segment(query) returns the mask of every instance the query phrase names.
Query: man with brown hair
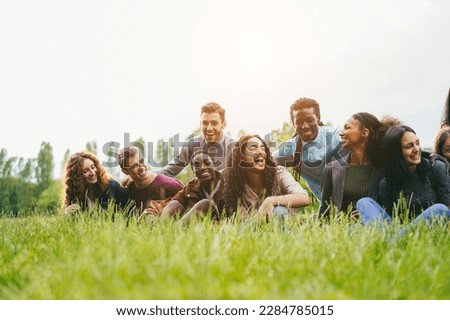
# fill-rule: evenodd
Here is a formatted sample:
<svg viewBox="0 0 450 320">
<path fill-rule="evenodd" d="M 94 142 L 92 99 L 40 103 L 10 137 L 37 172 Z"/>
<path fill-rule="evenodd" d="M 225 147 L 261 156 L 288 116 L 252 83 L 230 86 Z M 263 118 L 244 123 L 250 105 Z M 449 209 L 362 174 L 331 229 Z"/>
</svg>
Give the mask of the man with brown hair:
<svg viewBox="0 0 450 320">
<path fill-rule="evenodd" d="M 143 156 L 138 147 L 133 146 L 120 149 L 118 156 L 118 161 L 123 173 L 131 177 L 132 181 L 130 181 L 127 191 L 128 196 L 135 201 L 136 209 L 140 212 L 151 207 L 151 201 L 158 200 L 166 200 L 173 197 L 177 192 L 183 188 L 183 184 L 176 179 L 162 175 L 149 171 L 145 163 Z"/>
<path fill-rule="evenodd" d="M 201 112 L 201 116 L 200 125 L 202 134 L 191 139 L 181 147 L 181 150 L 174 150 L 175 157 L 171 162 L 161 169 L 155 171 L 170 177 L 176 176 L 188 165 L 193 154 L 199 150 L 204 150 L 209 153 L 214 163 L 214 167 L 218 170 L 225 169 L 226 157 L 232 150 L 234 141 L 223 133 L 226 126 L 225 111 L 218 103 L 212 102 L 202 105 Z"/>
</svg>

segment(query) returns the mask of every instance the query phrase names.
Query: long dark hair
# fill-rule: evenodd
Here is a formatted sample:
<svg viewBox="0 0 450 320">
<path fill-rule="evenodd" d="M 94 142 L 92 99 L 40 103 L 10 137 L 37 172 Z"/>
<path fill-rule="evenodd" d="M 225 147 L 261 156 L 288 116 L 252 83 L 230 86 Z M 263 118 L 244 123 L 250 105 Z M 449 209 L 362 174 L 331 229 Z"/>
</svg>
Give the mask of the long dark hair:
<svg viewBox="0 0 450 320">
<path fill-rule="evenodd" d="M 450 126 L 450 87 L 449 90 L 444 106 L 442 113 L 441 120 L 441 127 L 448 126 Z"/>
<path fill-rule="evenodd" d="M 255 137 L 259 139 L 264 146 L 266 157 L 266 164 L 263 175 L 264 175 L 263 188 L 265 191 L 265 196 L 271 196 L 277 193 L 278 185 L 276 178 L 277 167 L 276 163 L 271 154 L 270 149 L 266 142 L 258 135 L 242 135 L 234 147 L 232 153 L 228 156 L 226 169 L 223 174 L 224 180 L 224 185 L 222 191 L 222 195 L 225 205 L 225 209 L 228 214 L 234 213 L 237 209 L 238 202 L 242 197 L 245 191 L 246 180 L 245 171 L 250 169 L 243 164 L 243 155 L 249 139 Z"/>
<path fill-rule="evenodd" d="M 369 159 L 374 167 L 379 168 L 383 167 L 382 146 L 382 141 L 387 129 L 387 125 L 383 124 L 377 117 L 369 113 L 365 112 L 360 112 L 353 115 L 352 118 L 359 121 L 361 124 L 361 129 L 368 129 L 370 133 L 368 137 L 367 154 Z"/>
<path fill-rule="evenodd" d="M 402 150 L 401 139 L 406 132 L 410 132 L 416 134 L 414 130 L 408 126 L 404 125 L 397 125 L 399 126 L 394 126 L 388 129 L 383 140 L 383 156 L 385 163 L 385 176 L 388 186 L 399 192 L 406 186 L 408 185 L 417 173 L 423 181 L 425 178 L 426 171 L 428 168 L 426 161 L 422 161 L 417 165 L 415 173 L 411 171 L 403 155 Z"/>
</svg>

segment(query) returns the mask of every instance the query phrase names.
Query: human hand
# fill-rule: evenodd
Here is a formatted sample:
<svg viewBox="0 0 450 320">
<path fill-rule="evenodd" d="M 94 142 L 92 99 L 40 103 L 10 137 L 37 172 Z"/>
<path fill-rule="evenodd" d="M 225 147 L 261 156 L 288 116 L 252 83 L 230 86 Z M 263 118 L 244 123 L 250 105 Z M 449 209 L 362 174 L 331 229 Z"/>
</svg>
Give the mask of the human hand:
<svg viewBox="0 0 450 320">
<path fill-rule="evenodd" d="M 354 221 L 358 221 L 360 219 L 361 215 L 359 212 L 360 211 L 354 210 L 352 212 L 351 210 L 350 216 L 350 220 Z"/>
<path fill-rule="evenodd" d="M 266 220 L 266 222 L 269 222 L 270 219 L 274 209 L 274 204 L 273 197 L 267 197 L 263 202 L 257 212 L 257 216 L 261 218 Z"/>
<path fill-rule="evenodd" d="M 72 204 L 68 206 L 67 206 L 64 211 L 64 214 L 71 214 L 81 209 L 81 207 L 77 204 Z"/>
<path fill-rule="evenodd" d="M 133 180 L 130 176 L 126 176 L 122 181 L 120 185 L 120 187 L 124 190 L 128 190 L 130 186 L 134 181 Z"/>
<path fill-rule="evenodd" d="M 156 208 L 154 207 L 150 207 L 145 209 L 144 209 L 142 213 L 142 215 L 150 215 L 159 216 L 159 214 L 160 213 L 156 212 Z"/>
</svg>

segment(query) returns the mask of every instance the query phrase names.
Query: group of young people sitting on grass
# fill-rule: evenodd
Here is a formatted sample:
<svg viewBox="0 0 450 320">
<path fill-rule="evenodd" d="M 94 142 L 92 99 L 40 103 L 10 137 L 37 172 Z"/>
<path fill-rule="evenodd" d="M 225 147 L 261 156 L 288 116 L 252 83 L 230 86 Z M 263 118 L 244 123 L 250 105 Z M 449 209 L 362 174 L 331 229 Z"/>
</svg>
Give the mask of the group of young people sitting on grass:
<svg viewBox="0 0 450 320">
<path fill-rule="evenodd" d="M 397 217 L 408 222 L 413 221 L 408 228 L 422 220 L 444 220 L 450 218 L 450 178 L 449 173 L 450 149 L 450 128 L 444 123 L 436 138 L 433 155 L 423 152 L 418 138 L 414 130 L 397 119 L 386 116 L 379 119 L 370 113 L 362 112 L 352 115 L 342 127 L 325 126 L 321 120 L 320 106 L 314 99 L 300 98 L 290 107 L 290 115 L 295 131 L 292 139 L 283 143 L 273 154 L 266 141 L 256 134 L 241 136 L 236 142 L 222 132 L 226 128 L 225 111 L 218 103 L 208 103 L 201 108 L 201 134 L 193 138 L 183 145 L 173 160 L 163 168 L 149 170 L 143 155 L 139 148 L 131 146 L 120 150 L 117 159 L 123 173 L 127 176 L 121 184 L 109 176 L 96 156 L 88 152 L 77 152 L 67 162 L 65 178 L 65 212 L 84 211 L 97 206 L 104 208 L 112 201 L 117 208 L 131 207 L 130 214 L 158 217 L 157 219 L 179 219 L 183 225 L 207 215 L 216 222 L 229 218 L 246 220 L 252 218 L 269 221 L 277 217 L 287 217 L 297 214 L 297 209 L 311 204 L 311 197 L 320 200 L 318 217 L 325 222 L 340 216 L 356 217 L 364 224 L 385 224 Z M 175 178 L 189 163 L 195 176 L 185 186 Z M 312 196 L 298 183 L 301 176 L 307 184 Z M 407 206 L 400 214 L 398 204 L 406 199 Z"/>
</svg>

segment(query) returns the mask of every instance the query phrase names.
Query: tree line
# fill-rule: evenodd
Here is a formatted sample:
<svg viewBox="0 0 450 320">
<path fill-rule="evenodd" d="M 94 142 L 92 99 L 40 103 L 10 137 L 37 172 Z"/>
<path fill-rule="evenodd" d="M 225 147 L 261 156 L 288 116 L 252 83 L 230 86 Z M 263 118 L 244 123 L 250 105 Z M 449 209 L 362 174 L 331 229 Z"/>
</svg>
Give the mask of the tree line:
<svg viewBox="0 0 450 320">
<path fill-rule="evenodd" d="M 58 207 L 60 196 L 59 194 L 61 189 L 59 182 L 53 179 L 54 159 L 51 145 L 47 142 L 43 142 L 40 147 L 37 158 L 28 159 L 13 157 L 9 157 L 6 149 L 0 149 L 0 213 L 16 216 L 23 212 L 31 212 L 37 209 L 51 211 Z"/>
</svg>

